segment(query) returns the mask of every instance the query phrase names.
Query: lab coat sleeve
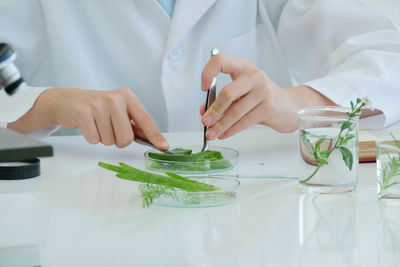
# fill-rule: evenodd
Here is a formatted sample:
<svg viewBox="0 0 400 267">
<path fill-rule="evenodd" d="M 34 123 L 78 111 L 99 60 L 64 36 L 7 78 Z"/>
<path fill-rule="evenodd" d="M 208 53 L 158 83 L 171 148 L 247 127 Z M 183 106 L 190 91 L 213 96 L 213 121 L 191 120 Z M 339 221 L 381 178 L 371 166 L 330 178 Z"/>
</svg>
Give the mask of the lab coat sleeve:
<svg viewBox="0 0 400 267">
<path fill-rule="evenodd" d="M 278 38 L 291 73 L 297 82 L 312 87 L 339 105 L 349 106 L 350 101 L 360 97 L 367 96 L 372 102 L 374 107 L 382 111 L 383 115 L 377 127 L 382 127 L 390 124 L 400 119 L 398 104 L 400 97 L 400 34 L 398 26 L 388 18 L 358 0 L 289 0 L 282 13 L 278 29 Z"/>
<path fill-rule="evenodd" d="M 17 59 L 15 63 L 28 85 L 31 85 L 32 80 L 40 64 L 44 48 L 40 46 L 41 42 L 45 37 L 45 28 L 44 17 L 41 6 L 41 1 L 8 0 L 0 1 L 0 42 L 4 42 L 10 44 L 18 54 Z M 10 96 L 3 90 L 0 90 L 0 127 L 6 127 L 8 123 L 16 120 L 28 111 L 33 105 L 38 97 L 47 87 L 26 86 L 19 88 L 17 92 Z M 58 128 L 55 126 L 29 134 L 35 137 L 45 137 Z"/>
<path fill-rule="evenodd" d="M 3 90 L 0 91 L 0 127 L 7 128 L 7 123 L 12 122 L 16 120 L 26 113 L 33 105 L 38 97 L 44 90 L 49 89 L 46 87 L 32 87 L 27 86 L 19 88 L 11 97 Z M 48 136 L 58 128 L 57 126 L 54 126 L 31 133 L 29 134 L 36 138 L 42 138 Z"/>
</svg>

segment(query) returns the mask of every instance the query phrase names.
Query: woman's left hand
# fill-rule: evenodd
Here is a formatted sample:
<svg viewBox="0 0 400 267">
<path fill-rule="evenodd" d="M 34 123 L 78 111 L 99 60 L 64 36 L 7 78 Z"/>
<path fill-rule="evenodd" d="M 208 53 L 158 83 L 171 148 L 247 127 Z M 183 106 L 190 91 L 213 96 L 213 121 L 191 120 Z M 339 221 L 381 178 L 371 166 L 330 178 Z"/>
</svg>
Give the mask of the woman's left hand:
<svg viewBox="0 0 400 267">
<path fill-rule="evenodd" d="M 286 89 L 280 87 L 271 80 L 263 71 L 259 69 L 250 62 L 233 58 L 219 54 L 212 57 L 203 70 L 202 75 L 202 90 L 207 91 L 212 83 L 212 79 L 221 72 L 231 76 L 232 82 L 222 88 L 214 103 L 210 107 L 204 114 L 204 105 L 201 106 L 200 111 L 202 115 L 202 123 L 209 128 L 206 135 L 209 140 L 227 138 L 248 127 L 255 124 L 267 125 L 279 132 L 291 132 L 297 129 L 297 118 L 296 111 L 301 108 L 309 106 L 322 105 L 335 105 L 332 101 L 310 87 L 304 86 L 299 86 Z"/>
</svg>

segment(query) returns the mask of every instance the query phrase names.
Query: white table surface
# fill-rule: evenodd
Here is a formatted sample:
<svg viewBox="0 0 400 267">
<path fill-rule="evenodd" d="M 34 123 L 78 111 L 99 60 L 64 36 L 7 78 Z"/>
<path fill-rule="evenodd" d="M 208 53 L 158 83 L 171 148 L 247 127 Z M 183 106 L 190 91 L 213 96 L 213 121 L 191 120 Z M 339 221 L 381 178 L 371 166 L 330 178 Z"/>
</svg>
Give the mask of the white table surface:
<svg viewBox="0 0 400 267">
<path fill-rule="evenodd" d="M 299 191 L 297 181 L 293 179 L 274 178 L 241 179 L 240 198 L 233 204 L 218 207 L 189 209 L 154 206 L 147 209 L 142 208 L 136 183 L 116 178 L 112 173 L 97 167 L 98 160 L 113 163 L 122 161 L 140 167 L 144 166 L 143 153 L 147 148 L 135 144 L 123 149 L 86 144 L 82 136 L 68 137 L 51 137 L 44 140 L 54 146 L 55 157 L 42 159 L 42 175 L 38 178 L 21 181 L 0 181 L 0 266 L 17 266 L 10 263 L 29 261 L 30 265 L 55 266 L 392 266 L 400 266 L 400 207 L 381 205 L 376 199 L 375 164 L 362 164 L 359 169 L 359 186 L 355 192 L 350 194 L 325 196 L 302 195 Z M 215 144 L 231 147 L 240 151 L 238 171 L 242 173 L 260 173 L 277 175 L 296 174 L 297 162 L 296 134 L 281 135 L 269 130 L 252 130 Z M 201 133 L 171 133 L 165 135 L 173 146 L 202 144 Z"/>
</svg>

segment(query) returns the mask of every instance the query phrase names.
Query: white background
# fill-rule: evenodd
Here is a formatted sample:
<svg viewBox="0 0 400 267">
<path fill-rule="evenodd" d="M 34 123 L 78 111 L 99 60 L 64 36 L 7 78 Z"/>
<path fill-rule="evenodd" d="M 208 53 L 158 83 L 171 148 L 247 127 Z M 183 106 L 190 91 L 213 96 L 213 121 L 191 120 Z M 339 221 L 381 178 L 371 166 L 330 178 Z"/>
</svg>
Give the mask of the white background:
<svg viewBox="0 0 400 267">
<path fill-rule="evenodd" d="M 372 5 L 382 12 L 389 16 L 392 19 L 398 24 L 400 25 L 400 1 L 398 0 L 362 0 L 365 2 Z"/>
</svg>

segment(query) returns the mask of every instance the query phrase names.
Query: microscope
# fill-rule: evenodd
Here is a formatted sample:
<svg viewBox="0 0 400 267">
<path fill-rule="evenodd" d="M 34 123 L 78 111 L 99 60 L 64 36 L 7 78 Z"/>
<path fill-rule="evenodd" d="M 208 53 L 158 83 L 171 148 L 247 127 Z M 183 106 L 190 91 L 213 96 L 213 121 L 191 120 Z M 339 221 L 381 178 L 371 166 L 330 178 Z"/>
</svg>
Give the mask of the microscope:
<svg viewBox="0 0 400 267">
<path fill-rule="evenodd" d="M 40 175 L 40 161 L 37 157 L 45 157 L 53 155 L 53 150 L 51 146 L 33 138 L 4 128 L 0 128 L 0 180 L 16 180 L 32 178 Z M 18 69 L 15 65 L 16 53 L 11 46 L 5 43 L 0 43 L 0 90 L 4 89 L 7 94 L 11 96 L 20 88 L 26 85 Z"/>
</svg>

